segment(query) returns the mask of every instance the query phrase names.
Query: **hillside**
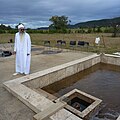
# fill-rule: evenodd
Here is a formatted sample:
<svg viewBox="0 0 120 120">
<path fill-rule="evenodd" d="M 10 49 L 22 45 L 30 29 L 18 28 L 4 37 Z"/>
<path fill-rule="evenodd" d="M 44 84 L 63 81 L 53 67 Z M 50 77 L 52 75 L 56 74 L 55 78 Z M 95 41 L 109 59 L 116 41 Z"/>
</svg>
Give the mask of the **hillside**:
<svg viewBox="0 0 120 120">
<path fill-rule="evenodd" d="M 96 20 L 84 22 L 78 23 L 69 27 L 74 28 L 87 27 L 103 27 L 112 26 L 118 24 L 120 25 L 120 17 L 115 17 L 117 18 L 107 19 Z"/>
</svg>

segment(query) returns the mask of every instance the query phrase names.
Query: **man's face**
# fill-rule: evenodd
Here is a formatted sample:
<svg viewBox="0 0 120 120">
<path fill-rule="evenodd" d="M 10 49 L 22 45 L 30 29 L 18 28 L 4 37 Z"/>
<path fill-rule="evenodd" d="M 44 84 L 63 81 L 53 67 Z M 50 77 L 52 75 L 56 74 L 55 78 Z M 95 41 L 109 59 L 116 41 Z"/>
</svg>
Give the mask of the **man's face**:
<svg viewBox="0 0 120 120">
<path fill-rule="evenodd" d="M 24 28 L 20 28 L 19 31 L 20 33 L 24 33 L 25 28 L 24 30 Z"/>
</svg>

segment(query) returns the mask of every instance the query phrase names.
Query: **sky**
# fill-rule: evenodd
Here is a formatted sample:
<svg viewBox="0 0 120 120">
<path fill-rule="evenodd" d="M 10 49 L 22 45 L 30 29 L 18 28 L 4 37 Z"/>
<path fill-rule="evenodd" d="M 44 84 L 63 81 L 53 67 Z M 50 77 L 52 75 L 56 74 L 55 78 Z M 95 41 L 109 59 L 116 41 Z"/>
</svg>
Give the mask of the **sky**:
<svg viewBox="0 0 120 120">
<path fill-rule="evenodd" d="M 117 17 L 120 17 L 120 0 L 0 0 L 0 24 L 10 25 L 10 26 L 14 28 L 17 24 L 22 22 L 25 26 L 27 28 L 36 28 L 50 26 L 48 25 L 52 24 L 49 20 L 52 16 L 56 15 L 60 16 L 64 15 L 68 17 L 68 20 L 72 20 L 70 24 L 75 24 L 81 22 L 89 21 L 93 20 L 106 19 Z"/>
</svg>

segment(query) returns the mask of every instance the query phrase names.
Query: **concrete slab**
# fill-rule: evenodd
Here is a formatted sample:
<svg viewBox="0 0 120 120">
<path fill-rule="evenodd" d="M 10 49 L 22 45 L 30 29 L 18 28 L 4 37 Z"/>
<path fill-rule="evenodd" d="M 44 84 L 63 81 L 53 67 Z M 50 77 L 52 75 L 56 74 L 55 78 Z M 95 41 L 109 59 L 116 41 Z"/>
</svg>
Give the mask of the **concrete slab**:
<svg viewBox="0 0 120 120">
<path fill-rule="evenodd" d="M 28 81 L 29 82 L 34 81 L 31 79 L 40 78 L 45 78 L 41 80 L 44 81 L 42 82 L 46 81 L 44 85 L 45 86 L 47 84 L 51 84 L 49 83 L 56 82 L 52 80 L 58 80 L 54 78 L 57 78 L 55 77 L 52 78 L 48 75 L 52 74 L 54 77 L 53 73 L 57 74 L 56 73 L 56 71 L 63 69 L 69 70 L 70 68 L 70 72 L 71 70 L 73 71 L 68 73 L 70 74 L 69 75 L 75 74 L 74 73 L 74 65 L 79 64 L 81 62 L 87 63 L 85 62 L 88 60 L 92 61 L 90 60 L 96 59 L 96 57 L 100 57 L 99 55 L 95 54 L 93 55 L 91 55 L 87 57 L 85 57 L 81 59 L 75 60 L 71 62 L 65 63 L 64 64 L 49 68 L 48 69 L 37 72 L 23 77 L 14 79 L 7 82 L 5 82 L 3 83 L 5 88 L 9 91 L 20 100 L 28 106 L 34 111 L 37 113 L 38 113 L 47 109 L 52 105 L 56 104 L 54 103 L 47 98 L 43 96 L 42 95 L 37 93 L 38 92 L 31 90 L 33 89 L 26 87 L 28 86 L 23 85 L 23 83 Z M 87 68 L 86 66 L 84 69 Z M 68 74 L 65 75 L 68 76 Z M 37 81 L 36 81 L 37 83 L 39 82 Z M 71 114 L 70 111 L 69 114 Z M 64 72 L 66 73 L 68 72 Z"/>
<path fill-rule="evenodd" d="M 48 118 L 56 112 L 64 107 L 66 104 L 65 102 L 58 102 L 54 104 L 49 107 L 42 112 L 39 113 L 34 116 L 34 119 L 37 120 L 42 120 Z"/>
<path fill-rule="evenodd" d="M 21 102 L 15 97 L 6 90 L 4 89 L 2 84 L 7 81 L 10 80 L 17 78 L 24 77 L 21 75 L 13 76 L 15 65 L 15 57 L 13 54 L 12 56 L 3 58 L 0 57 L 0 119 L 3 120 L 32 120 L 35 113 L 29 108 Z M 82 58 L 86 57 L 87 56 L 94 54 L 92 53 L 78 52 L 66 51 L 68 52 L 64 51 L 62 53 L 56 54 L 52 54 L 48 55 L 44 54 L 40 54 L 41 51 L 37 50 L 36 51 L 32 51 L 31 68 L 31 73 L 33 73 L 37 72 L 41 70 L 44 70 L 51 67 L 65 63 Z M 26 79 L 28 78 L 25 75 Z M 37 48 L 39 47 L 40 48 L 38 45 Z"/>
</svg>

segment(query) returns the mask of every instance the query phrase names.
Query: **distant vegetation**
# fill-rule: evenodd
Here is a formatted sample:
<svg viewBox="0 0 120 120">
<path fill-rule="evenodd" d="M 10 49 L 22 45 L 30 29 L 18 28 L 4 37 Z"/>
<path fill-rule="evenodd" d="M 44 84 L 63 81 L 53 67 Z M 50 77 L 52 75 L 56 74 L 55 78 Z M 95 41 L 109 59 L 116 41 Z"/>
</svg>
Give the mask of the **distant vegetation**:
<svg viewBox="0 0 120 120">
<path fill-rule="evenodd" d="M 115 17 L 117 18 L 107 19 L 97 20 L 84 22 L 75 24 L 76 25 L 71 25 L 70 27 L 75 29 L 79 29 L 80 30 L 79 32 L 95 33 L 113 33 L 113 37 L 120 36 L 119 34 L 120 32 L 120 17 Z"/>
<path fill-rule="evenodd" d="M 74 33 L 87 33 L 85 34 L 90 33 L 112 33 L 112 35 L 113 37 L 120 36 L 120 17 L 118 17 L 110 19 L 106 19 L 90 21 L 86 22 L 78 23 L 74 25 L 70 25 L 71 20 L 68 20 L 68 17 L 64 16 L 53 16 L 48 20 L 52 22 L 50 26 L 48 27 L 34 29 L 28 28 L 27 31 L 29 33 L 40 33 L 44 34 L 59 33 L 69 33 L 67 34 Z M 17 28 L 12 28 L 9 26 L 6 27 L 5 25 L 1 24 L 0 27 L 0 33 L 9 33 L 13 34 L 17 32 Z"/>
</svg>

